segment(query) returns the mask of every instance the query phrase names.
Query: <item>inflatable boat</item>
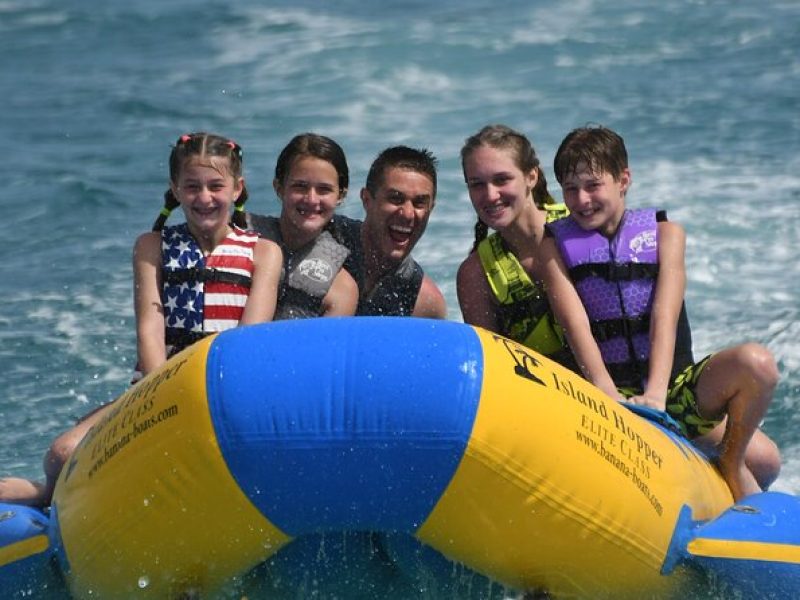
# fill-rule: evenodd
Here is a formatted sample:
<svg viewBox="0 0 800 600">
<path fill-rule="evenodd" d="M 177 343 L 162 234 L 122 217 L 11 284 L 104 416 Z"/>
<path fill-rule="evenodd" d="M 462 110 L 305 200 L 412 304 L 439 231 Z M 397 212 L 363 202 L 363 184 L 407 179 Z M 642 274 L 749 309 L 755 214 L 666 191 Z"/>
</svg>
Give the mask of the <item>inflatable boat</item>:
<svg viewBox="0 0 800 600">
<path fill-rule="evenodd" d="M 709 573 L 749 597 L 797 597 L 800 593 L 800 504 L 794 495 L 760 493 L 734 505 L 728 488 L 708 460 L 656 413 L 643 416 L 610 399 L 577 375 L 503 337 L 461 323 L 400 318 L 342 318 L 279 322 L 238 328 L 198 342 L 119 396 L 105 418 L 91 430 L 61 474 L 49 512 L 0 505 L 0 596 L 9 597 L 56 570 L 76 598 L 172 598 L 194 593 L 212 595 L 301 536 L 326 532 L 363 531 L 410 535 L 423 546 L 515 590 L 546 590 L 554 597 L 684 597 Z"/>
</svg>

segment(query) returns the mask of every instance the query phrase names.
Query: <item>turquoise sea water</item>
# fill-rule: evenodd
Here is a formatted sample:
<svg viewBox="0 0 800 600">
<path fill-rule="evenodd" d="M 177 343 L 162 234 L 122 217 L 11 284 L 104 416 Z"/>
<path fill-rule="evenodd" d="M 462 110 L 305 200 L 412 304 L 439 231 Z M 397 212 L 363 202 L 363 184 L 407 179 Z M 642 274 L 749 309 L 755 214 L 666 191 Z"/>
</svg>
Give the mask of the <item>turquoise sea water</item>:
<svg viewBox="0 0 800 600">
<path fill-rule="evenodd" d="M 210 1 L 0 0 L 0 87 L 4 103 L 0 121 L 5 153 L 0 165 L 0 254 L 3 266 L 0 281 L 0 461 L 3 473 L 39 477 L 41 457 L 52 438 L 81 414 L 119 394 L 127 385 L 134 360 L 130 251 L 136 235 L 150 227 L 166 185 L 168 147 L 183 131 L 212 130 L 234 138 L 243 146 L 251 209 L 265 214 L 278 211 L 270 183 L 277 154 L 292 135 L 310 129 L 336 138 L 347 151 L 353 185 L 342 212 L 359 217 L 358 189 L 376 152 L 395 143 L 429 147 L 441 160 L 437 208 L 415 255 L 446 293 L 451 319 L 461 320 L 455 295 L 455 271 L 470 246 L 473 218 L 457 158 L 463 139 L 491 121 L 507 123 L 532 137 L 552 183 L 552 153 L 570 128 L 596 121 L 618 130 L 627 140 L 634 180 L 630 205 L 660 205 L 687 228 L 688 305 L 697 356 L 750 339 L 767 345 L 778 359 L 782 378 L 764 428 L 780 445 L 786 464 L 775 488 L 800 494 L 800 254 L 797 248 L 800 226 L 800 5 L 792 0 L 737 4 L 721 0 L 669 1 L 441 1 Z"/>
</svg>

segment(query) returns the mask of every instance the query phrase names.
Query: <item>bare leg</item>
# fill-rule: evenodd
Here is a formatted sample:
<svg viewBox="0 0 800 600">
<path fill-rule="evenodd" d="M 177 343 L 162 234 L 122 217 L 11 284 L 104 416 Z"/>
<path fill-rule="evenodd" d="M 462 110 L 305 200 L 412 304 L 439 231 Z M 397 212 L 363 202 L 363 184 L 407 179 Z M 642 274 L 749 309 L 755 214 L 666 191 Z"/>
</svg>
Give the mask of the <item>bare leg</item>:
<svg viewBox="0 0 800 600">
<path fill-rule="evenodd" d="M 5 502 L 17 504 L 21 504 L 38 507 L 42 507 L 46 505 L 44 498 L 46 496 L 44 483 L 21 478 L 8 477 L 6 478 L 0 478 L 0 502 Z"/>
<path fill-rule="evenodd" d="M 50 505 L 55 485 L 61 470 L 89 429 L 101 419 L 111 404 L 107 404 L 92 412 L 71 429 L 59 436 L 52 444 L 44 457 L 43 466 L 46 478 L 44 483 L 32 481 L 20 478 L 8 478 L 0 479 L 0 502 L 14 503 L 37 507 L 44 507 Z"/>
<path fill-rule="evenodd" d="M 780 452 L 776 445 L 761 429 L 757 429 L 750 441 L 745 452 L 745 464 L 753 475 L 761 490 L 765 491 L 774 483 L 780 473 L 781 463 Z M 726 419 L 711 432 L 692 441 L 696 446 L 715 459 L 727 426 Z"/>
<path fill-rule="evenodd" d="M 750 494 L 760 492 L 761 488 L 754 475 L 746 465 L 746 455 L 751 441 L 772 399 L 772 395 L 778 380 L 778 372 L 773 356 L 766 348 L 757 344 L 749 343 L 721 351 L 713 356 L 700 376 L 696 389 L 698 407 L 702 416 L 712 418 L 727 413 L 725 429 L 718 446 L 719 453 L 718 466 L 736 501 Z M 751 452 L 751 463 L 770 460 L 760 434 Z M 761 478 L 768 479 L 768 473 L 760 473 Z M 764 452 L 761 458 L 755 455 Z"/>
</svg>

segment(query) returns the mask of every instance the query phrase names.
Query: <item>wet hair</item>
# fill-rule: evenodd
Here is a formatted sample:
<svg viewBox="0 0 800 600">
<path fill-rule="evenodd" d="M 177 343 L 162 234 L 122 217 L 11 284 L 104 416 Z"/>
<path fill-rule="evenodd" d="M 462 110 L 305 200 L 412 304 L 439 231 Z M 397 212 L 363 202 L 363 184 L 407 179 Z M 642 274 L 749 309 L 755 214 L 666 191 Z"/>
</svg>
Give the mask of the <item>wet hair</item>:
<svg viewBox="0 0 800 600">
<path fill-rule="evenodd" d="M 628 168 L 628 155 L 622 137 L 612 130 L 600 125 L 588 125 L 572 130 L 562 141 L 555 155 L 554 162 L 554 171 L 557 179 L 562 185 L 567 176 L 575 173 L 580 164 L 586 164 L 594 174 L 609 173 L 617 182 L 624 170 Z"/>
<path fill-rule="evenodd" d="M 420 173 L 428 177 L 433 185 L 433 198 L 435 199 L 437 188 L 437 159 L 429 150 L 412 148 L 407 146 L 400 145 L 384 149 L 374 160 L 368 172 L 365 186 L 371 195 L 375 196 L 385 180 L 385 173 L 390 168 L 398 168 Z"/>
<path fill-rule="evenodd" d="M 535 150 L 528 138 L 521 133 L 507 126 L 500 124 L 484 126 L 480 131 L 466 139 L 461 151 L 462 170 L 466 181 L 466 175 L 465 164 L 468 157 L 478 148 L 484 146 L 509 152 L 515 164 L 524 174 L 536 169 L 537 173 L 537 182 L 532 191 L 533 202 L 541 210 L 546 205 L 554 202 L 548 190 L 546 178 Z M 488 236 L 488 226 L 478 218 L 475 225 L 475 239 L 471 252 Z"/>
<path fill-rule="evenodd" d="M 339 198 L 343 198 L 346 194 L 349 186 L 349 171 L 344 151 L 334 140 L 322 135 L 311 133 L 304 133 L 295 136 L 282 150 L 277 160 L 275 168 L 275 179 L 283 186 L 294 163 L 298 158 L 308 156 L 329 162 L 335 168 L 338 178 Z"/>
<path fill-rule="evenodd" d="M 242 159 L 243 155 L 241 147 L 235 142 L 227 138 L 206 132 L 197 132 L 182 135 L 172 148 L 169 159 L 170 182 L 177 182 L 184 167 L 192 159 L 226 158 L 229 162 L 227 171 L 236 179 L 242 177 L 243 167 Z M 179 206 L 179 201 L 170 187 L 164 194 L 164 205 L 152 228 L 153 232 L 162 230 L 167 219 L 173 210 Z M 247 189 L 243 187 L 241 194 L 234 204 L 233 223 L 239 227 L 246 228 L 244 205 L 248 197 Z"/>
</svg>

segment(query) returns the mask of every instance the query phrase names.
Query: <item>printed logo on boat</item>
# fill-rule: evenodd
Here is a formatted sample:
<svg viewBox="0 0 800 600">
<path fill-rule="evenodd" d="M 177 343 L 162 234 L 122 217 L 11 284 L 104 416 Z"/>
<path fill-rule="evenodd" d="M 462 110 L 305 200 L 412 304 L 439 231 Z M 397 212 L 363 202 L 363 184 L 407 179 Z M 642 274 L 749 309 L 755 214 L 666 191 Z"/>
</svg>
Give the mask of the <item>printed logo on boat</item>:
<svg viewBox="0 0 800 600">
<path fill-rule="evenodd" d="M 539 369 L 542 365 L 537 356 L 529 352 L 522 346 L 508 339 L 498 335 L 493 336 L 495 341 L 502 343 L 513 360 L 515 364 L 514 370 L 515 374 L 536 383 L 544 386 L 546 385 L 542 379 L 533 372 L 533 369 Z"/>
<path fill-rule="evenodd" d="M 493 335 L 494 341 L 502 344 L 513 361 L 515 374 L 537 384 L 547 387 L 558 393 L 558 397 L 581 407 L 575 429 L 575 439 L 580 448 L 592 453 L 598 460 L 597 465 L 608 466 L 635 490 L 643 495 L 658 517 L 664 516 L 664 506 L 651 482 L 652 476 L 663 469 L 664 460 L 659 449 L 651 444 L 649 438 L 640 431 L 640 421 L 625 408 L 578 376 L 570 377 L 569 373 L 548 368 L 540 359 L 537 354 L 526 347 L 499 335 Z"/>
</svg>

